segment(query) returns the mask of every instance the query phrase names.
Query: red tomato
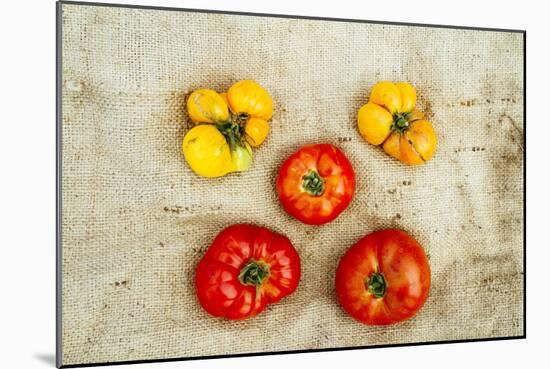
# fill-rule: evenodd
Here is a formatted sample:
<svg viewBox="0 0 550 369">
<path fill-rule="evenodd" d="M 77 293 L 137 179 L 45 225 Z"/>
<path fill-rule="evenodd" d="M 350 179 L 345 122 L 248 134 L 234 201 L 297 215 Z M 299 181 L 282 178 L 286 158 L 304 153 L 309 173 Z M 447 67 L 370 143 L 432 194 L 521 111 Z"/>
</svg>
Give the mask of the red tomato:
<svg viewBox="0 0 550 369">
<path fill-rule="evenodd" d="M 416 240 L 403 231 L 392 229 L 387 229 L 369 234 L 360 240 L 348 250 L 339 263 L 336 274 L 336 291 L 339 303 L 354 319 L 369 325 L 385 325 L 399 322 L 410 318 L 418 312 L 425 302 L 429 293 L 431 277 L 429 263 L 423 249 Z"/>
<path fill-rule="evenodd" d="M 281 167 L 276 183 L 276 187 L 280 201 L 285 211 L 305 224 L 318 225 L 333 221 L 349 205 L 355 190 L 355 177 L 353 169 L 348 159 L 339 149 L 329 144 L 316 144 L 304 146 L 288 158 Z"/>
<path fill-rule="evenodd" d="M 297 252 L 287 237 L 273 232 L 263 227 L 245 224 L 239 224 L 228 227 L 219 233 L 197 266 L 195 280 L 196 292 L 200 303 L 207 312 L 216 317 L 224 317 L 228 319 L 243 319 L 257 315 L 265 309 L 268 304 L 277 302 L 286 296 L 294 292 L 298 285 L 300 277 L 300 260 Z"/>
</svg>

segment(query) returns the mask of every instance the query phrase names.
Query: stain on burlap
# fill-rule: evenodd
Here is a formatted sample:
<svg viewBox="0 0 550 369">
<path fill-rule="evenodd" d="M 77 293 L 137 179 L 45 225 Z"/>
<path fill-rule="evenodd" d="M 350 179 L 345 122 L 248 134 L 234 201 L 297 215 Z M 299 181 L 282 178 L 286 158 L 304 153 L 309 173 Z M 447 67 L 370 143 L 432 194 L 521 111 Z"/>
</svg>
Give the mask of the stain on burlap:
<svg viewBox="0 0 550 369">
<path fill-rule="evenodd" d="M 480 31 L 162 11 L 63 5 L 62 115 L 63 143 L 62 291 L 63 303 L 63 364 L 150 359 L 510 336 L 523 334 L 523 91 L 523 36 L 517 33 Z M 235 323 L 213 319 L 201 310 L 194 295 L 193 278 L 195 265 L 217 232 L 236 221 L 256 223 L 286 234 L 300 252 L 304 272 L 297 292 L 254 319 Z M 345 314 L 337 305 L 333 282 L 337 262 L 347 248 L 365 234 L 386 227 L 399 227 L 411 233 L 423 244 L 431 260 L 433 288 L 424 309 L 412 320 L 390 327 L 363 327 Z M 222 92 L 239 79 L 255 79 L 270 92 L 276 105 L 269 138 L 254 154 L 254 166 L 250 171 L 217 179 L 198 178 L 185 164 L 180 148 L 182 138 L 189 125 L 183 106 L 185 96 L 194 89 L 208 86 Z M 283 159 L 302 144 L 325 141 L 339 146 L 351 160 L 357 174 L 357 193 L 351 205 L 336 221 L 321 227 L 306 226 L 290 218 L 279 206 L 274 189 L 274 178 Z M 439 141 L 435 157 L 423 167 L 408 167 L 390 158 L 379 149 L 363 142 L 356 129 L 356 112 L 367 99 L 371 87 L 380 79 L 410 81 L 418 90 L 418 105 L 436 129 Z"/>
</svg>

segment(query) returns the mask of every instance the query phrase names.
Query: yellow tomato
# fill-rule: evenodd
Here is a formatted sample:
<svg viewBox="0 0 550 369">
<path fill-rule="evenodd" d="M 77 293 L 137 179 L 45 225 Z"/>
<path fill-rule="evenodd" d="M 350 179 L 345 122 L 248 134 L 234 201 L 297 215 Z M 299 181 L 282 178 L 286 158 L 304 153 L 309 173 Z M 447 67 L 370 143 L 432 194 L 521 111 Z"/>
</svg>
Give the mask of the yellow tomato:
<svg viewBox="0 0 550 369">
<path fill-rule="evenodd" d="M 213 125 L 198 125 L 187 132 L 183 140 L 182 148 L 186 161 L 194 172 L 200 176 L 209 177 L 217 177 L 225 175 L 231 171 L 233 165 L 231 151 L 226 139 L 218 129 Z"/>
<path fill-rule="evenodd" d="M 262 144 L 266 138 L 268 134 L 270 129 L 270 125 L 266 120 L 259 118 L 252 117 L 246 122 L 245 129 L 245 137 L 247 141 L 251 146 L 256 147 Z"/>
<path fill-rule="evenodd" d="M 367 142 L 376 145 L 381 145 L 387 154 L 407 164 L 414 165 L 423 163 L 433 156 L 437 141 L 435 133 L 431 124 L 425 120 L 423 114 L 415 109 L 416 99 L 416 91 L 409 83 L 405 82 L 394 83 L 383 80 L 374 86 L 371 93 L 369 102 L 360 108 L 357 119 L 359 132 Z"/>
<path fill-rule="evenodd" d="M 232 112 L 238 115 L 245 115 L 249 117 L 261 118 L 262 119 L 267 120 L 271 119 L 273 113 L 272 100 L 269 94 L 257 83 L 251 80 L 243 80 L 236 83 L 230 87 L 227 93 L 227 99 Z"/>
<path fill-rule="evenodd" d="M 193 92 L 189 97 L 187 101 L 187 108 L 189 116 L 194 123 L 214 123 L 225 122 L 229 120 L 229 112 L 226 100 L 216 92 L 209 89 L 201 89 Z"/>
<path fill-rule="evenodd" d="M 193 171 L 199 175 L 207 177 L 219 177 L 231 172 L 248 170 L 252 162 L 252 153 L 251 146 L 259 146 L 267 137 L 270 127 L 267 121 L 272 117 L 273 111 L 271 98 L 263 88 L 255 82 L 250 80 L 244 80 L 236 83 L 225 93 L 219 94 L 209 89 L 203 89 L 195 91 L 190 95 L 187 101 L 187 110 L 192 121 L 196 123 L 208 123 L 195 126 L 185 135 L 182 145 L 185 158 Z"/>
</svg>

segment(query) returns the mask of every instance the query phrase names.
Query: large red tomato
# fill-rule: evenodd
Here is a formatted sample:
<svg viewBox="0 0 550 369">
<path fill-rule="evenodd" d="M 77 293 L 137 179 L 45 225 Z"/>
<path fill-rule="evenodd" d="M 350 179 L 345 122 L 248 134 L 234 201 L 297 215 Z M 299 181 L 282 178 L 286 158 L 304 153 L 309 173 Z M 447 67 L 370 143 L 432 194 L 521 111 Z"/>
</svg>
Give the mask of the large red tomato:
<svg viewBox="0 0 550 369">
<path fill-rule="evenodd" d="M 224 317 L 228 319 L 243 319 L 257 315 L 265 309 L 268 304 L 277 302 L 297 289 L 300 276 L 300 260 L 297 252 L 287 237 L 273 232 L 263 227 L 245 224 L 231 225 L 219 233 L 197 266 L 195 280 L 196 292 L 200 303 L 207 312 L 216 317 Z"/>
<path fill-rule="evenodd" d="M 355 188 L 355 178 L 353 169 L 348 159 L 338 148 L 329 144 L 316 144 L 304 146 L 288 158 L 281 167 L 276 183 L 276 187 L 282 207 L 291 215 L 305 224 L 319 225 L 332 221 L 348 206 L 354 194 Z"/>
<path fill-rule="evenodd" d="M 358 321 L 371 325 L 385 325 L 399 322 L 410 318 L 416 314 L 426 301 L 429 293 L 431 277 L 429 263 L 423 249 L 416 240 L 403 231 L 391 229 L 371 233 L 360 240 L 348 250 L 339 263 L 336 274 L 336 290 L 338 301 L 345 311 Z"/>
</svg>

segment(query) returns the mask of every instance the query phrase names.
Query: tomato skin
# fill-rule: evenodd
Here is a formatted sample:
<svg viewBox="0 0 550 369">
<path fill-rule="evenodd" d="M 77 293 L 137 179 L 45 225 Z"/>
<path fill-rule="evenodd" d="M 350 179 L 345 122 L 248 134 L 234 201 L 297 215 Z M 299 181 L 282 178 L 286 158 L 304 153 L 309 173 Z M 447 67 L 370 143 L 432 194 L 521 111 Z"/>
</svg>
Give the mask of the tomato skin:
<svg viewBox="0 0 550 369">
<path fill-rule="evenodd" d="M 287 158 L 280 169 L 276 184 L 276 188 L 281 204 L 287 213 L 306 224 L 319 225 L 327 223 L 335 219 L 347 208 L 353 197 L 355 190 L 355 175 L 351 164 L 345 155 L 335 146 L 328 144 L 315 144 L 304 146 Z M 311 194 L 317 190 L 315 181 L 322 182 L 322 190 L 320 194 Z M 309 191 L 304 186 L 311 187 Z"/>
<path fill-rule="evenodd" d="M 340 261 L 336 273 L 336 292 L 339 303 L 347 313 L 360 322 L 370 325 L 385 325 L 397 323 L 408 319 L 415 315 L 424 304 L 429 294 L 431 279 L 429 262 L 423 249 L 417 241 L 405 232 L 395 229 L 387 229 L 368 234 L 351 247 L 347 251 Z M 384 293 L 380 297 L 376 297 L 377 288 L 370 291 L 367 286 L 376 274 L 382 275 L 385 283 Z"/>
<path fill-rule="evenodd" d="M 227 227 L 218 234 L 197 266 L 195 278 L 195 286 L 198 299 L 202 307 L 211 315 L 234 320 L 239 320 L 255 316 L 262 312 L 268 304 L 275 303 L 296 290 L 301 276 L 299 255 L 288 238 L 263 227 L 247 224 L 238 224 Z M 246 268 L 252 264 L 267 268 L 267 274 L 256 284 L 245 284 Z M 249 277 L 253 279 L 258 275 L 251 273 Z"/>
<path fill-rule="evenodd" d="M 251 146 L 256 147 L 260 146 L 264 142 L 268 135 L 270 129 L 270 125 L 267 121 L 260 118 L 250 117 L 247 122 L 245 126 L 245 137 L 247 141 Z"/>
<path fill-rule="evenodd" d="M 216 123 L 228 121 L 229 117 L 229 111 L 227 103 L 222 96 L 213 90 L 209 89 L 200 89 L 191 93 L 187 101 L 187 109 L 190 119 L 195 123 Z"/>
<path fill-rule="evenodd" d="M 271 119 L 273 114 L 273 102 L 271 97 L 263 87 L 253 80 L 241 80 L 232 85 L 227 92 L 227 99 L 231 111 L 237 114 L 245 114 L 251 117 L 259 118 L 267 121 Z"/>
<path fill-rule="evenodd" d="M 197 174 L 204 177 L 219 177 L 224 175 L 232 170 L 232 163 L 235 157 L 231 153 L 230 147 L 222 133 L 213 124 L 202 124 L 194 127 L 185 134 L 182 144 L 182 150 L 186 161 L 192 170 Z"/>
</svg>

